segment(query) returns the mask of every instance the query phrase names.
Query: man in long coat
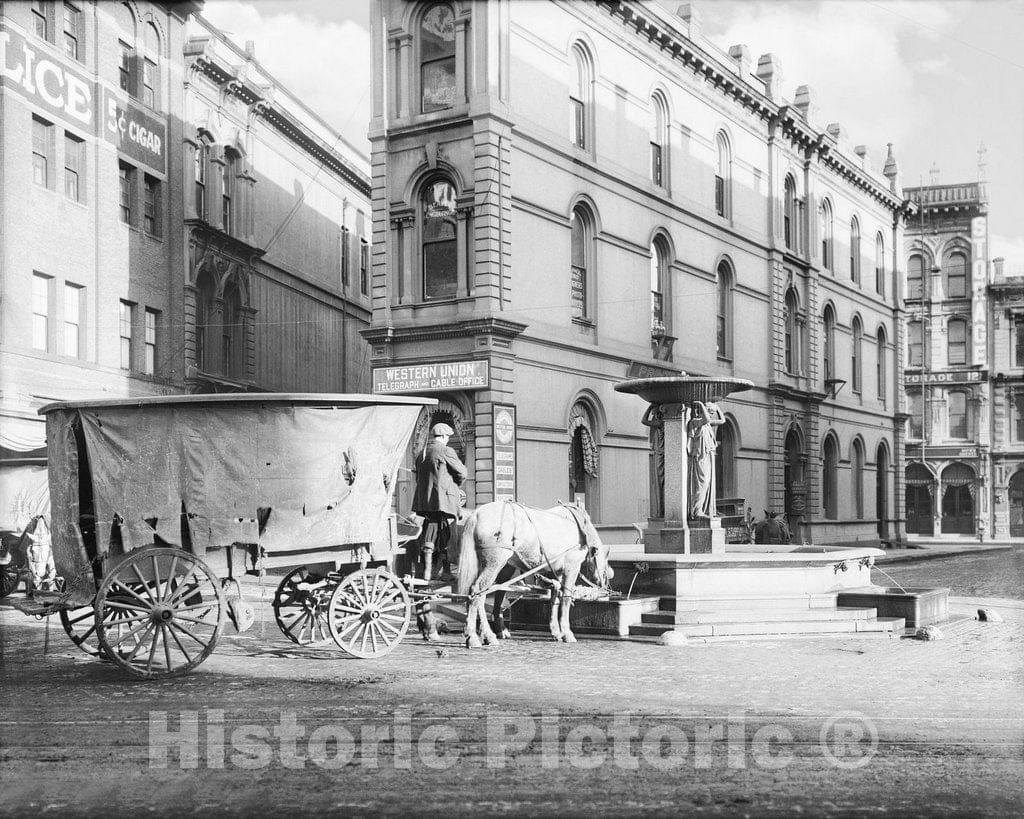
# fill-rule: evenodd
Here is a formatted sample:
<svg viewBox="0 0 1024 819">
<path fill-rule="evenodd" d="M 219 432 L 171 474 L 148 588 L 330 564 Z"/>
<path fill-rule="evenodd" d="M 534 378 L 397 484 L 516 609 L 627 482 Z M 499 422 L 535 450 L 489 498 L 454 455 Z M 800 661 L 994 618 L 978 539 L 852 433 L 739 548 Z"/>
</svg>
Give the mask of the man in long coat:
<svg viewBox="0 0 1024 819">
<path fill-rule="evenodd" d="M 431 439 L 416 460 L 416 488 L 411 509 L 426 520 L 421 545 L 421 552 L 424 562 L 424 579 L 431 579 L 433 555 L 436 550 L 447 568 L 447 549 L 451 534 L 452 523 L 457 519 L 462 502 L 462 494 L 459 488 L 466 478 L 467 470 L 454 450 L 447 444 L 454 431 L 447 424 L 437 423 L 431 429 Z"/>
</svg>

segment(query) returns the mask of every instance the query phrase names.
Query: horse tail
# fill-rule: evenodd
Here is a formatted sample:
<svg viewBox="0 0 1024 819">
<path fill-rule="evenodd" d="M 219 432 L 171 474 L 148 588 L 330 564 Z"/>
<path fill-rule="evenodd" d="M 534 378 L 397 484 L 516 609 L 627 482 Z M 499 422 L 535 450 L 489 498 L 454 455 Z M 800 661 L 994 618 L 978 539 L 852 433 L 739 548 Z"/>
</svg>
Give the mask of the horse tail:
<svg viewBox="0 0 1024 819">
<path fill-rule="evenodd" d="M 469 594 L 472 586 L 478 576 L 479 567 L 476 546 L 476 530 L 477 516 L 474 512 L 465 522 L 461 539 L 458 566 L 458 573 L 456 593 L 464 595 Z"/>
</svg>

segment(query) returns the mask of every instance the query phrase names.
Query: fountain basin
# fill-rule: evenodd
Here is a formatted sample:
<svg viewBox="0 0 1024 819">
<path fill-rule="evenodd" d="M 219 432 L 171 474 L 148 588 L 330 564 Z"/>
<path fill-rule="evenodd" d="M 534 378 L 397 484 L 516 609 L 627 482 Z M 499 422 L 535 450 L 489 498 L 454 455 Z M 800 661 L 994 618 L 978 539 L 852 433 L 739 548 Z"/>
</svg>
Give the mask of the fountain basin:
<svg viewBox="0 0 1024 819">
<path fill-rule="evenodd" d="M 722 400 L 732 393 L 751 389 L 754 385 L 750 380 L 726 377 L 689 376 L 684 374 L 679 376 L 661 377 L 629 380 L 615 385 L 614 389 L 620 392 L 637 395 L 653 404 L 690 404 L 696 401 L 709 402 Z"/>
<path fill-rule="evenodd" d="M 870 586 L 865 588 L 846 589 L 838 594 L 837 605 L 842 606 L 876 608 L 878 617 L 901 617 L 905 619 L 907 627 L 917 627 L 946 621 L 949 617 L 948 602 L 949 588 L 909 588 Z"/>
</svg>

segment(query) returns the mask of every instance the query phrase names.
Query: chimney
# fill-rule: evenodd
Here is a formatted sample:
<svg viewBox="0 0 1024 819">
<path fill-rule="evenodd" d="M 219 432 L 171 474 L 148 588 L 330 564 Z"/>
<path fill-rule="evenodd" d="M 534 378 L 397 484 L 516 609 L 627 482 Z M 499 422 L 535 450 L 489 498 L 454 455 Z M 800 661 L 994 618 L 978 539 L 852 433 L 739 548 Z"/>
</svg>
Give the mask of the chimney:
<svg viewBox="0 0 1024 819">
<path fill-rule="evenodd" d="M 1001 283 L 1005 281 L 1004 270 L 1004 257 L 998 257 L 993 259 L 992 258 L 993 276 L 993 283 Z"/>
<path fill-rule="evenodd" d="M 801 85 L 796 90 L 794 101 L 794 106 L 798 111 L 804 120 L 810 125 L 817 112 L 816 95 L 812 87 L 807 85 Z"/>
<path fill-rule="evenodd" d="M 678 7 L 677 14 L 687 25 L 688 29 L 687 34 L 688 38 L 692 41 L 697 41 L 701 35 L 702 25 L 700 12 L 694 3 L 685 3 Z"/>
<path fill-rule="evenodd" d="M 839 143 L 843 136 L 841 123 L 831 123 L 827 125 L 826 129 L 830 136 L 838 143 Z"/>
<path fill-rule="evenodd" d="M 764 82 L 767 96 L 777 102 L 781 102 L 782 70 L 780 61 L 771 52 L 760 55 L 755 75 Z"/>
<path fill-rule="evenodd" d="M 859 145 L 854 148 L 855 154 L 860 158 L 862 169 L 869 170 L 870 161 L 869 160 L 869 148 L 865 145 Z"/>
<path fill-rule="evenodd" d="M 746 45 L 740 44 L 730 46 L 728 53 L 735 63 L 737 73 L 742 78 L 746 78 L 749 74 L 752 61 L 750 50 Z"/>
</svg>

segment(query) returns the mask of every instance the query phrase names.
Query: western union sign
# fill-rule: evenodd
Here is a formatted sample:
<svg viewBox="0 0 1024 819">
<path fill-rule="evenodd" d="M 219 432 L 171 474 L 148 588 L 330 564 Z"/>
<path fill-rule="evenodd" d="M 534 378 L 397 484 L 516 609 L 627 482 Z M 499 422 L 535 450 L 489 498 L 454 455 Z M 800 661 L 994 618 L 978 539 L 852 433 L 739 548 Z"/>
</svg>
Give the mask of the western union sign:
<svg viewBox="0 0 1024 819">
<path fill-rule="evenodd" d="M 411 365 L 373 368 L 373 394 L 418 393 L 457 390 L 476 390 L 489 388 L 489 369 L 487 360 L 465 360 Z"/>
</svg>

